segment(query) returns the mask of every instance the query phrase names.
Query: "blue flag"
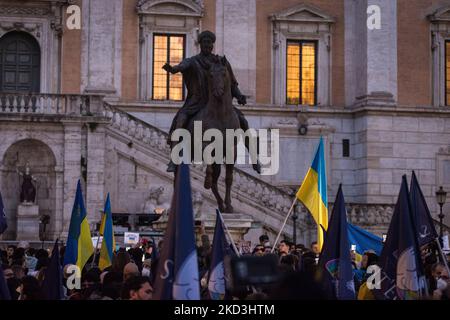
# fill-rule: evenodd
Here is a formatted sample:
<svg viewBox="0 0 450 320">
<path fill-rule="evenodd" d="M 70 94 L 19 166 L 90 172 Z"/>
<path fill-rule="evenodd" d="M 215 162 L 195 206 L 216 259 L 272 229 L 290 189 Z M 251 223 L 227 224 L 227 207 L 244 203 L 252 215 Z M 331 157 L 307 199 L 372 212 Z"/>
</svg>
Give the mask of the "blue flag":
<svg viewBox="0 0 450 320">
<path fill-rule="evenodd" d="M 355 252 L 360 255 L 363 255 L 367 250 L 372 250 L 379 256 L 381 253 L 383 245 L 382 238 L 379 237 L 357 226 L 347 223 L 348 227 L 348 236 L 350 245 L 355 245 L 356 247 Z"/>
<path fill-rule="evenodd" d="M 1 191 L 0 193 L 0 235 L 7 229 L 7 225 L 6 216 L 5 210 L 2 198 Z"/>
<path fill-rule="evenodd" d="M 168 223 L 164 238 L 164 244 L 158 264 L 154 288 L 155 290 L 155 299 L 160 300 L 200 300 L 199 274 L 196 245 L 195 240 L 194 225 L 189 168 L 185 163 L 178 166 L 175 181 L 174 191 Z"/>
<path fill-rule="evenodd" d="M 1 263 L 0 264 L 0 300 L 11 300 L 11 298 L 8 286 L 7 285 L 6 278 L 5 280 L 3 269 Z"/>
<path fill-rule="evenodd" d="M 328 292 L 329 296 L 341 300 L 346 300 L 355 299 L 355 291 L 349 241 L 345 203 L 341 185 L 340 184 L 329 223 L 319 261 L 319 267 L 321 272 L 324 289 Z"/>
<path fill-rule="evenodd" d="M 405 174 L 402 178 L 402 182 L 400 191 L 383 248 L 378 265 L 381 269 L 381 286 L 378 290 L 376 287 L 373 291 L 377 299 L 388 300 L 395 300 L 399 299 L 404 300 L 417 299 L 420 293 L 421 269 L 420 255 L 412 218 L 410 198 Z"/>
<path fill-rule="evenodd" d="M 435 240 L 438 236 L 431 215 L 420 187 L 414 171 L 413 170 L 411 181 L 410 193 L 412 208 L 412 212 L 413 220 L 419 237 L 417 237 L 419 246 L 422 246 Z"/>
<path fill-rule="evenodd" d="M 42 290 L 46 299 L 49 300 L 61 300 L 64 298 L 63 287 L 63 277 L 62 270 L 60 262 L 59 248 L 58 243 L 58 238 L 55 242 L 51 257 L 50 262 L 45 272 L 45 276 L 42 285 Z"/>
<path fill-rule="evenodd" d="M 210 267 L 208 279 L 208 289 L 211 299 L 216 300 L 222 300 L 225 298 L 226 290 L 224 259 L 227 252 L 228 243 L 227 243 L 221 218 L 220 217 L 220 212 L 216 208 L 216 222 L 213 240 L 212 249 L 212 254 Z"/>
</svg>

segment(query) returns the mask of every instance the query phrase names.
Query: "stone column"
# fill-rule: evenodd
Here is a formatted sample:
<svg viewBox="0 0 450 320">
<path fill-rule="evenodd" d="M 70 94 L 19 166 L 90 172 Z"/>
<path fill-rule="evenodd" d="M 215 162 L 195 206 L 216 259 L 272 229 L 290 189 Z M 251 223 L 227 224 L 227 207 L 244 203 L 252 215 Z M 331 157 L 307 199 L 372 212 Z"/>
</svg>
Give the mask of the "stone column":
<svg viewBox="0 0 450 320">
<path fill-rule="evenodd" d="M 69 122 L 63 122 L 64 128 L 64 186 L 62 191 L 63 201 L 63 226 L 61 236 L 62 239 L 66 239 L 69 228 L 72 210 L 76 192 L 77 182 L 81 177 L 81 123 Z M 84 196 L 85 194 L 85 190 L 83 190 Z"/>
<path fill-rule="evenodd" d="M 215 52 L 221 55 L 225 55 L 231 64 L 242 94 L 247 95 L 249 103 L 255 100 L 256 90 L 256 5 L 255 0 L 218 0 L 216 4 L 216 31 L 217 39 L 215 47 Z"/>
<path fill-rule="evenodd" d="M 346 104 L 350 106 L 371 105 L 390 106 L 395 104 L 397 100 L 397 0 L 345 0 L 345 41 L 346 53 L 345 57 L 346 79 Z M 368 6 L 375 6 L 380 9 L 381 28 L 369 29 L 367 25 L 368 18 L 374 14 L 371 10 L 368 14 Z"/>
<path fill-rule="evenodd" d="M 104 124 L 91 123 L 88 127 L 87 138 L 87 179 L 86 202 L 86 207 L 88 211 L 88 219 L 91 224 L 93 224 L 100 221 L 101 217 L 100 212 L 104 206 L 104 185 L 105 153 L 105 128 Z"/>
<path fill-rule="evenodd" d="M 49 239 L 54 239 L 60 237 L 60 240 L 66 240 L 60 236 L 64 230 L 64 172 L 64 168 L 61 166 L 55 166 L 55 175 L 56 179 L 55 184 L 55 190 L 56 194 L 55 201 L 55 213 L 53 217 L 54 219 L 53 223 L 54 227 L 53 229 L 53 233 L 48 236 Z"/>
<path fill-rule="evenodd" d="M 82 46 L 81 67 L 82 65 L 81 75 L 82 79 L 81 86 L 82 91 L 86 93 L 102 93 L 117 96 L 121 96 L 121 80 L 122 20 L 122 0 L 83 0 L 82 23 L 82 33 L 81 40 Z"/>
</svg>

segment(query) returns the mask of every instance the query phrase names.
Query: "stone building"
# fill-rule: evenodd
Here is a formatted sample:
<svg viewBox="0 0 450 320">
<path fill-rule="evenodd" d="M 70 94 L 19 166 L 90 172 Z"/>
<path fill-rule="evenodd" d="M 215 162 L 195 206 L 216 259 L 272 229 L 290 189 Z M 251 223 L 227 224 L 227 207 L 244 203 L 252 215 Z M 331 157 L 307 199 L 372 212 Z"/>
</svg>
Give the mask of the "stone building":
<svg viewBox="0 0 450 320">
<path fill-rule="evenodd" d="M 134 214 L 142 211 L 151 190 L 162 187 L 164 202 L 170 202 L 173 176 L 165 171 L 170 154 L 165 140 L 171 121 L 186 93 L 179 75 L 169 77 L 160 67 L 167 61 L 174 63 L 200 52 L 196 37 L 203 29 L 216 32 L 215 53 L 226 56 L 232 65 L 241 90 L 247 97 L 248 104 L 241 108 L 253 128 L 280 129 L 280 171 L 273 176 L 257 176 L 248 165 L 240 166 L 234 175 L 233 200 L 239 214 L 229 217 L 231 225 L 251 239 L 263 232 L 276 234 L 291 204 L 293 197 L 310 164 L 319 136 L 325 137 L 329 203 L 333 202 L 338 186 L 342 182 L 350 221 L 380 234 L 386 231 L 403 175 L 415 171 L 434 217 L 439 213 L 434 194 L 439 186 L 450 191 L 450 84 L 448 80 L 450 55 L 450 0 L 444 0 L 171 0 L 40 0 L 14 1 L 0 0 L 0 186 L 10 227 L 2 239 L 21 239 L 29 237 L 30 231 L 18 211 L 20 182 L 17 169 L 22 170 L 27 162 L 37 180 L 37 204 L 40 215 L 50 215 L 49 239 L 67 234 L 77 180 L 81 177 L 91 224 L 98 222 L 106 193 L 111 194 L 113 212 Z M 215 203 L 211 193 L 203 188 L 203 167 L 192 168 L 192 185 L 202 204 L 198 215 L 209 229 Z M 297 242 L 309 242 L 316 235 L 309 214 L 298 204 Z M 293 222 L 289 220 L 285 236 L 293 236 Z M 449 224 L 450 208 L 448 204 L 444 209 Z"/>
</svg>

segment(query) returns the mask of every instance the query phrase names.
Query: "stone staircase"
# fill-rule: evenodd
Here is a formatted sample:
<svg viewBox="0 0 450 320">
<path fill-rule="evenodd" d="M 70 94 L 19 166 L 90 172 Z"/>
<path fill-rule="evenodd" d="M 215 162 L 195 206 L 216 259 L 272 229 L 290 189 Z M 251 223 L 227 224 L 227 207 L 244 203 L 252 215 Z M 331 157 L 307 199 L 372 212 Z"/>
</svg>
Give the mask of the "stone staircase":
<svg viewBox="0 0 450 320">
<path fill-rule="evenodd" d="M 266 182 L 235 167 L 233 180 L 232 195 L 233 203 L 235 210 L 250 216 L 267 231 L 273 235 L 278 233 L 294 198 L 295 191 L 288 188 L 281 189 Z M 156 162 L 158 173 L 170 179 L 174 176 L 164 171 L 169 160 L 170 149 L 167 143 L 167 133 L 154 126 L 123 111 L 109 103 L 105 101 L 104 108 L 104 115 L 112 120 L 107 130 L 113 134 L 122 136 L 125 141 L 130 141 L 151 153 L 151 158 L 159 160 Z M 395 204 L 370 204 L 346 203 L 348 221 L 353 224 L 358 225 L 380 236 L 387 232 Z M 316 238 L 316 226 L 311 216 L 302 205 L 298 204 L 294 207 L 297 214 L 297 236 L 298 242 L 308 243 Z M 206 165 L 191 165 L 191 175 L 193 179 L 193 189 L 203 189 L 203 182 Z M 293 222 L 290 218 L 284 230 L 284 236 L 292 237 L 293 231 Z M 224 174 L 222 173 L 219 183 L 219 189 L 222 195 L 225 189 Z M 215 199 L 209 190 L 205 190 L 210 202 L 215 203 Z M 331 213 L 333 204 L 329 201 L 329 212 Z M 449 226 L 444 226 L 445 231 L 450 232 Z M 436 228 L 440 228 L 436 220 Z"/>
</svg>

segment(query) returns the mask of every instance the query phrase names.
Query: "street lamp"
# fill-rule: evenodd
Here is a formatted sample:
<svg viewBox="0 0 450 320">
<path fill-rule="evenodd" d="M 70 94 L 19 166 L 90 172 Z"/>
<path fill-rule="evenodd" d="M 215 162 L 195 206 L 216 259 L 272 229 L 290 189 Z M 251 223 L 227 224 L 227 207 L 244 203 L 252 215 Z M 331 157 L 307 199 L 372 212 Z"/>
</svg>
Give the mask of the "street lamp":
<svg viewBox="0 0 450 320">
<path fill-rule="evenodd" d="M 442 186 L 440 186 L 438 191 L 436 191 L 436 195 L 437 203 L 439 204 L 440 208 L 440 214 L 438 215 L 440 222 L 440 238 L 442 242 L 443 232 L 443 221 L 444 215 L 442 209 L 442 208 L 446 201 L 446 197 L 447 193 L 448 192 L 444 191 Z"/>
</svg>

